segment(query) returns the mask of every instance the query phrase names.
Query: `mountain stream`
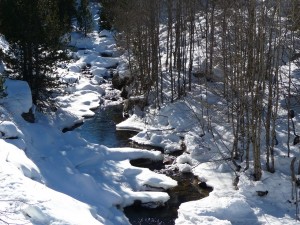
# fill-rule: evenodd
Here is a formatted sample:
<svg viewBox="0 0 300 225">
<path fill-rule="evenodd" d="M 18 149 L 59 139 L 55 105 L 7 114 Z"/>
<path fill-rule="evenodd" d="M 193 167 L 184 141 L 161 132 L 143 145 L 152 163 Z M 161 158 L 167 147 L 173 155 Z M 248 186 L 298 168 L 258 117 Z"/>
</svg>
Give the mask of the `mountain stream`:
<svg viewBox="0 0 300 225">
<path fill-rule="evenodd" d="M 155 209 L 143 207 L 137 203 L 123 209 L 125 214 L 133 225 L 158 225 L 156 224 L 165 225 L 170 225 L 175 224 L 175 220 L 177 217 L 177 211 L 181 203 L 200 199 L 207 196 L 212 189 L 202 189 L 199 185 L 200 180 L 191 173 L 181 173 L 175 170 L 167 170 L 164 163 L 162 161 L 158 162 L 154 162 L 144 159 L 131 160 L 131 165 L 139 167 L 146 167 L 158 173 L 163 173 L 178 181 L 178 186 L 167 191 L 171 199 L 165 204 L 167 205 Z M 130 138 L 137 132 L 121 131 L 116 130 L 116 124 L 121 122 L 123 120 L 122 113 L 122 106 L 110 106 L 105 108 L 100 108 L 96 111 L 96 115 L 93 117 L 85 120 L 84 124 L 76 129 L 87 141 L 104 145 L 108 147 L 130 147 L 145 148 L 147 147 L 135 144 L 130 141 Z M 165 159 L 169 157 L 174 159 L 175 155 L 164 155 Z M 155 149 L 155 147 L 150 147 L 150 149 Z"/>
</svg>

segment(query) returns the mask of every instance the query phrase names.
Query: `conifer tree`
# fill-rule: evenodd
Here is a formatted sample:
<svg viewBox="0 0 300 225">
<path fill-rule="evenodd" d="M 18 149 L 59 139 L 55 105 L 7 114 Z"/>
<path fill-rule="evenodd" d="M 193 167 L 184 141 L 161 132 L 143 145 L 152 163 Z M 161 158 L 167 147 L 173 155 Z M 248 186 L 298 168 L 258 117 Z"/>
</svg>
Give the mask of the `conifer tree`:
<svg viewBox="0 0 300 225">
<path fill-rule="evenodd" d="M 81 0 L 80 3 L 78 10 L 78 14 L 77 19 L 80 31 L 81 31 L 84 33 L 85 37 L 89 31 L 90 32 L 92 29 L 93 22 L 92 17 L 92 15 L 89 9 L 89 0 Z"/>
<path fill-rule="evenodd" d="M 114 10 L 112 9 L 116 8 L 116 4 L 118 3 L 118 0 L 99 0 L 100 5 L 101 3 L 100 17 L 99 15 L 100 20 L 99 22 L 101 29 L 111 30 L 115 20 Z"/>
<path fill-rule="evenodd" d="M 32 91 L 34 104 L 39 100 L 44 100 L 47 95 L 47 89 L 54 86 L 56 83 L 50 72 L 58 59 L 63 55 L 58 51 L 61 46 L 61 36 L 65 33 L 70 30 L 70 23 L 67 25 L 61 21 L 68 16 L 63 14 L 62 5 L 59 6 L 59 0 L 2 0 L 0 3 L 0 31 L 10 43 L 10 60 L 7 62 L 10 66 L 16 78 L 27 81 Z M 68 1 L 71 5 L 73 1 Z"/>
<path fill-rule="evenodd" d="M 76 18 L 76 1 L 74 0 L 55 0 L 57 1 L 59 12 L 58 10 L 60 23 L 61 24 L 66 27 L 63 29 L 71 31 L 72 20 Z"/>
</svg>

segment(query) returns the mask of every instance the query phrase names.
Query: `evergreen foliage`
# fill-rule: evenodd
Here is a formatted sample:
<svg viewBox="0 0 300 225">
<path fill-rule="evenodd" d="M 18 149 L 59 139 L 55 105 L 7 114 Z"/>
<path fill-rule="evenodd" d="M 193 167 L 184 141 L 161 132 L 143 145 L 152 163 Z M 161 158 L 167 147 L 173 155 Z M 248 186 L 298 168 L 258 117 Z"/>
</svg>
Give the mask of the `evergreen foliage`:
<svg viewBox="0 0 300 225">
<path fill-rule="evenodd" d="M 45 100 L 47 93 L 47 89 L 55 86 L 55 79 L 51 74 L 54 63 L 64 55 L 59 50 L 62 44 L 61 37 L 71 29 L 71 21 L 74 16 L 74 0 L 68 0 L 64 1 L 56 0 L 0 0 L 0 31 L 10 43 L 10 60 L 6 61 L 11 68 L 14 76 L 18 79 L 24 80 L 28 82 L 32 91 L 34 104 L 39 100 Z"/>
<path fill-rule="evenodd" d="M 92 30 L 93 22 L 92 14 L 91 13 L 88 6 L 89 6 L 89 0 L 81 0 L 80 3 L 79 8 L 78 6 L 77 18 L 79 29 L 80 31 L 84 33 L 85 36 L 88 35 L 86 34 Z"/>
<path fill-rule="evenodd" d="M 114 4 L 115 6 L 116 2 L 115 0 L 101 0 L 99 1 L 102 7 L 100 11 L 100 19 L 99 23 L 101 28 L 103 29 L 110 30 L 112 29 L 112 25 L 114 24 L 115 18 L 114 12 L 112 9 Z"/>
<path fill-rule="evenodd" d="M 299 12 L 300 8 L 300 2 L 297 0 L 291 0 L 290 5 L 288 12 L 288 17 L 291 24 L 291 29 L 295 31 L 300 30 L 300 16 Z"/>
<path fill-rule="evenodd" d="M 58 6 L 59 12 L 58 10 L 59 16 L 60 24 L 66 27 L 63 28 L 68 31 L 71 31 L 71 25 L 74 18 L 75 20 L 77 11 L 76 10 L 76 0 L 57 0 L 58 4 Z"/>
</svg>

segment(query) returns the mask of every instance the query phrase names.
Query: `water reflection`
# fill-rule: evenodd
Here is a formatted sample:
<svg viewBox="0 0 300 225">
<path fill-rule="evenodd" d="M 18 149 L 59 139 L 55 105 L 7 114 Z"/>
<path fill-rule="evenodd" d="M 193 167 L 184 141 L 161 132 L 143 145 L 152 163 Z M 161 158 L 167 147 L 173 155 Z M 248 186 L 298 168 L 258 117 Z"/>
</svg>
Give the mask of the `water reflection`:
<svg viewBox="0 0 300 225">
<path fill-rule="evenodd" d="M 177 186 L 166 191 L 170 195 L 170 199 L 165 206 L 154 209 L 147 208 L 137 204 L 127 207 L 125 207 L 124 212 L 127 217 L 132 225 L 174 225 L 176 219 L 178 215 L 177 211 L 181 203 L 191 201 L 198 200 L 207 196 L 212 189 L 210 188 L 206 189 L 200 188 L 198 184 L 199 182 L 198 178 L 191 173 L 180 173 L 178 172 L 170 176 L 178 182 L 178 186 Z"/>
<path fill-rule="evenodd" d="M 123 120 L 122 114 L 122 110 L 121 106 L 113 106 L 111 107 L 101 108 L 96 111 L 96 115 L 94 117 L 86 119 L 83 125 L 76 129 L 86 141 L 93 143 L 101 144 L 110 147 L 124 147 L 128 146 L 129 141 L 128 139 L 137 133 L 128 131 L 124 132 L 116 130 L 116 124 Z"/>
</svg>

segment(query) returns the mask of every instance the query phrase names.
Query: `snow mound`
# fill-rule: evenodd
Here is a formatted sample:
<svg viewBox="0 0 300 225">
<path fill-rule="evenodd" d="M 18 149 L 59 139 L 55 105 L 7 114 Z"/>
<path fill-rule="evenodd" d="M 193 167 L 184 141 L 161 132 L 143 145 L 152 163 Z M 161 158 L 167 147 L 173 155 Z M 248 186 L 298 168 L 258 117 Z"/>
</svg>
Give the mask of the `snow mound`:
<svg viewBox="0 0 300 225">
<path fill-rule="evenodd" d="M 100 104 L 99 94 L 93 91 L 81 90 L 69 95 L 57 97 L 57 101 L 61 102 L 60 103 L 60 107 L 65 110 L 69 112 L 78 116 L 85 117 L 95 116 L 94 115 L 96 114 L 90 109 L 94 109 L 97 108 Z"/>
<path fill-rule="evenodd" d="M 42 182 L 42 177 L 39 170 L 35 164 L 26 156 L 24 152 L 13 145 L 9 143 L 2 139 L 0 139 L 0 144 L 1 148 L 0 155 L 0 160 L 3 162 L 7 162 L 13 164 L 16 168 L 20 169 L 19 170 L 24 176 L 37 181 Z"/>
<path fill-rule="evenodd" d="M 180 220 L 184 218 L 193 223 L 197 220 L 197 224 L 231 224 L 229 221 L 239 222 L 239 224 L 248 224 L 257 222 L 257 218 L 254 211 L 243 197 L 244 196 L 234 196 L 222 197 L 218 196 L 217 198 L 213 198 L 213 203 L 210 198 L 205 198 L 199 201 L 194 202 L 190 202 L 187 204 L 183 203 L 180 207 L 179 213 L 180 215 L 178 220 L 176 220 L 176 224 L 180 224 Z M 194 213 L 197 212 L 197 214 Z"/>
<path fill-rule="evenodd" d="M 8 95 L 1 101 L 4 101 L 4 104 L 9 107 L 9 110 L 15 114 L 20 115 L 23 113 L 27 113 L 30 109 L 32 106 L 32 100 L 31 91 L 29 86 L 27 82 L 23 81 L 6 79 L 5 84 L 6 88 L 7 87 L 6 91 Z"/>
<path fill-rule="evenodd" d="M 1 122 L 0 123 L 0 135 L 2 132 L 2 137 L 5 138 L 12 138 L 14 139 L 19 138 L 23 138 L 24 136 L 23 134 L 17 127 L 13 122 L 9 121 L 3 121 Z"/>
<path fill-rule="evenodd" d="M 188 215 L 190 216 L 187 216 L 183 219 L 181 216 L 180 218 L 176 220 L 176 224 L 193 225 L 197 224 L 198 225 L 229 225 L 233 224 L 229 221 L 227 220 L 221 220 L 216 218 L 212 216 L 209 216 L 195 217 L 192 215 Z"/>
<path fill-rule="evenodd" d="M 32 206 L 30 205 L 22 210 L 23 214 L 27 217 L 33 222 L 36 223 L 45 224 L 49 224 L 50 220 L 52 219 L 48 217 L 48 216 L 44 214 L 40 208 L 36 206 Z"/>
</svg>

